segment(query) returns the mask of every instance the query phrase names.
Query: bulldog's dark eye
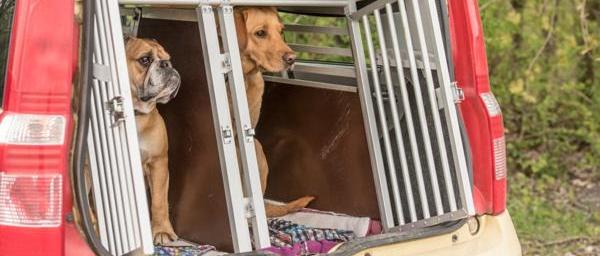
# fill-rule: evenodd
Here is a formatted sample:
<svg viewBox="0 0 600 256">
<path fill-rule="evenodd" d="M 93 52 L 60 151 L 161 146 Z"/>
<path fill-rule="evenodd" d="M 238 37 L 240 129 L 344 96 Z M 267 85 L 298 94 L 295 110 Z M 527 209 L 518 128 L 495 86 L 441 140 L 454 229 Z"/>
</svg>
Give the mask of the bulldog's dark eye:
<svg viewBox="0 0 600 256">
<path fill-rule="evenodd" d="M 259 30 L 255 32 L 255 35 L 260 38 L 265 38 L 267 34 L 268 33 L 264 30 Z"/>
<path fill-rule="evenodd" d="M 146 66 L 150 65 L 152 61 L 152 58 L 147 56 L 145 57 L 141 57 L 143 58 L 138 59 L 138 62 L 143 65 Z"/>
</svg>

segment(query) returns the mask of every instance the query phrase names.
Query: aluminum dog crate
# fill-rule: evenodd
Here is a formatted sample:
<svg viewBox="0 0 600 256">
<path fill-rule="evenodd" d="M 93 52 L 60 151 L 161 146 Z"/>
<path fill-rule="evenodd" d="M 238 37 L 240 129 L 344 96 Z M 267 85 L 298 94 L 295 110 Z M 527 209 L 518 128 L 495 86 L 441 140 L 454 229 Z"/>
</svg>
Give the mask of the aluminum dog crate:
<svg viewBox="0 0 600 256">
<path fill-rule="evenodd" d="M 151 252 L 147 206 L 143 189 L 135 132 L 132 104 L 130 100 L 118 9 L 120 4 L 139 9 L 123 9 L 121 13 L 133 10 L 143 17 L 198 21 L 206 70 L 198 70 L 207 74 L 214 126 L 226 195 L 232 238 L 236 252 L 247 252 L 253 249 L 249 229 L 251 225 L 255 249 L 269 247 L 264 206 L 253 143 L 254 132 L 250 123 L 233 16 L 234 6 L 277 6 L 288 10 L 345 16 L 347 28 L 313 27 L 287 24 L 288 31 L 348 35 L 352 41 L 349 48 L 291 44 L 295 51 L 345 56 L 352 59 L 352 65 L 306 62 L 298 63 L 294 71 L 265 76 L 265 80 L 293 85 L 357 93 L 360 100 L 380 215 L 384 228 L 388 232 L 432 226 L 447 221 L 461 219 L 474 214 L 471 186 L 456 105 L 460 100 L 460 91 L 451 78 L 443 23 L 444 13 L 442 1 L 396 0 L 361 1 L 345 0 L 268 0 L 127 0 L 113 1 L 103 0 L 96 3 L 96 43 L 94 74 L 100 83 L 108 82 L 112 86 L 94 86 L 96 114 L 91 117 L 92 134 L 89 141 L 95 201 L 100 212 L 106 211 L 105 215 L 99 214 L 100 235 L 104 244 L 114 255 L 121 255 L 143 245 L 144 252 Z M 151 5 L 194 7 L 196 10 L 156 8 Z M 110 201 L 113 192 L 134 200 Z M 216 26 L 220 26 L 223 49 L 219 45 Z M 132 22 L 130 33 L 136 34 L 136 23 Z M 233 109 L 229 109 L 228 97 L 232 97 Z M 135 205 L 112 205 L 135 201 Z"/>
</svg>

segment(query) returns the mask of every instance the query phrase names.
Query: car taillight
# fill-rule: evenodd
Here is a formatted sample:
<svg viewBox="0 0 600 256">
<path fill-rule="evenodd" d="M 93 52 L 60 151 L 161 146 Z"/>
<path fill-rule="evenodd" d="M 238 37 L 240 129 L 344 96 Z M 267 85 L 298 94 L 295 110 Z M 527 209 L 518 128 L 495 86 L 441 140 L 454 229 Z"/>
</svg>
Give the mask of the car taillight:
<svg viewBox="0 0 600 256">
<path fill-rule="evenodd" d="M 504 136 L 503 136 L 493 140 L 493 147 L 494 163 L 494 167 L 495 179 L 497 180 L 501 180 L 506 178 L 507 171 L 506 160 L 505 140 Z"/>
<path fill-rule="evenodd" d="M 473 166 L 473 192 L 477 214 L 498 214 L 504 211 L 506 207 L 506 179 L 507 175 L 506 154 L 503 120 L 501 109 L 490 89 L 487 61 L 483 32 L 477 1 L 465 0 L 456 0 L 454 1 L 447 1 L 449 13 L 449 22 L 455 78 L 464 91 L 465 99 L 461 104 L 460 108 L 469 137 Z"/>
<path fill-rule="evenodd" d="M 490 117 L 494 117 L 499 115 L 502 113 L 499 105 L 494 95 L 490 92 L 485 92 L 487 93 L 481 93 L 480 96 L 485 106 Z"/>
<path fill-rule="evenodd" d="M 0 124 L 0 143 L 18 145 L 62 145 L 64 141 L 65 129 L 65 118 L 58 115 L 44 115 L 22 114 L 7 114 Z"/>
<path fill-rule="evenodd" d="M 0 225 L 12 226 L 35 227 L 56 227 L 61 224 L 62 208 L 62 176 L 58 174 L 39 175 L 35 174 L 9 174 L 4 172 L 0 172 Z"/>
<path fill-rule="evenodd" d="M 66 242 L 74 239 L 65 239 L 65 227 L 72 226 L 67 217 L 72 213 L 72 206 L 69 176 L 69 162 L 73 125 L 71 103 L 78 52 L 78 36 L 73 0 L 21 0 L 16 2 L 13 9 L 14 13 L 6 62 L 5 79 L 0 87 L 3 98 L 0 113 L 0 255 L 65 255 Z"/>
</svg>

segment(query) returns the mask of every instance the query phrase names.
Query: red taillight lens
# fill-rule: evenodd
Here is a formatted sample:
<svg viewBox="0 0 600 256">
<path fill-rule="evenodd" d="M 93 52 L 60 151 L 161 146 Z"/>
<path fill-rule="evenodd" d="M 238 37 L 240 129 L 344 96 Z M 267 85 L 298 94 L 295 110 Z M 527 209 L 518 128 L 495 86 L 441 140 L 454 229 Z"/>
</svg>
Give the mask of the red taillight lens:
<svg viewBox="0 0 600 256">
<path fill-rule="evenodd" d="M 62 176 L 59 174 L 39 175 L 21 174 L 8 174 L 0 171 L 0 225 L 13 226 L 40 227 L 56 227 L 61 224 L 62 208 Z"/>
</svg>

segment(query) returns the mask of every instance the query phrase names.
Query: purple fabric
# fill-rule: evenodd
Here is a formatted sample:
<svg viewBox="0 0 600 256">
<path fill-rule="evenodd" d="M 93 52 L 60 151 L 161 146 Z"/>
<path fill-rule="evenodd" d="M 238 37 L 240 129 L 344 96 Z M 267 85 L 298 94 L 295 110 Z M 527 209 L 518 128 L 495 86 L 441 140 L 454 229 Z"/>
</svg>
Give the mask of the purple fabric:
<svg viewBox="0 0 600 256">
<path fill-rule="evenodd" d="M 270 247 L 263 250 L 285 256 L 294 256 L 311 254 L 320 253 L 325 253 L 329 252 L 332 248 L 338 244 L 337 242 L 329 241 L 326 240 L 320 241 L 309 240 L 311 241 L 307 241 L 294 244 L 292 247 Z"/>
</svg>

